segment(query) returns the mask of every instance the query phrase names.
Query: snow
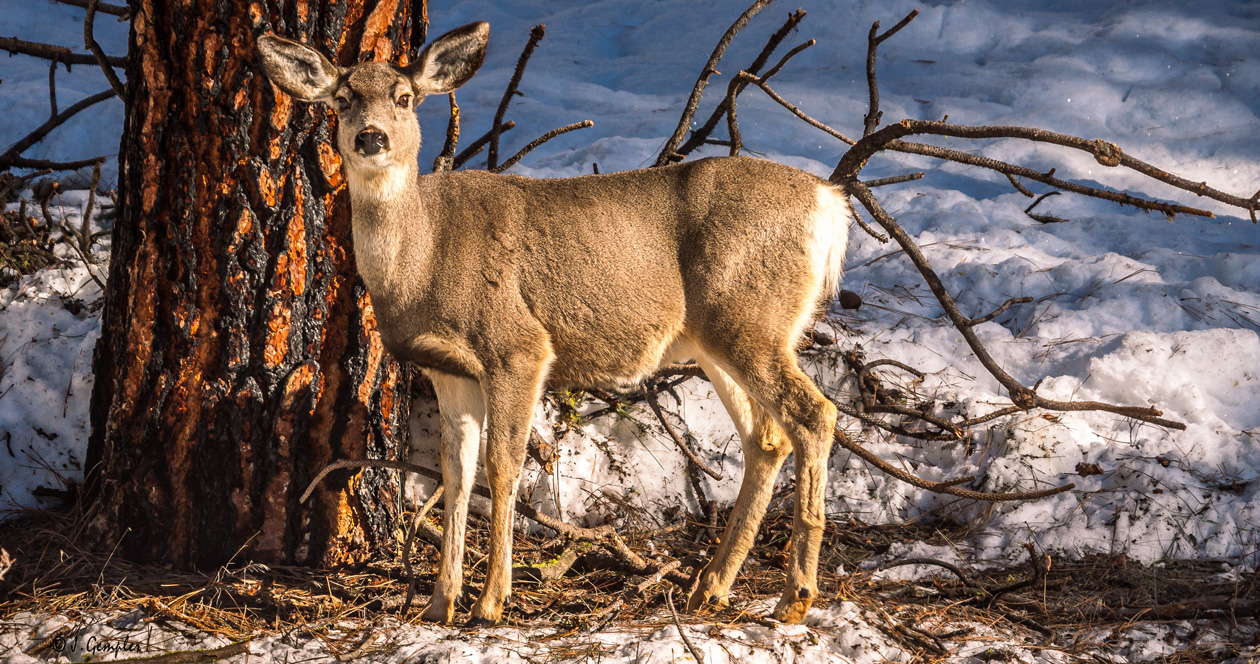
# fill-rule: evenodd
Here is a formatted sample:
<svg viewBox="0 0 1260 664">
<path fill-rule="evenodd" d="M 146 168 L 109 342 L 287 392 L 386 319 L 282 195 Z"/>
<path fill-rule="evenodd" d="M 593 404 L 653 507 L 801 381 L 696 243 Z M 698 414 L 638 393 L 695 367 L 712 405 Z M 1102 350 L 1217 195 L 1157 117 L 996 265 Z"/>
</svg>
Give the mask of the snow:
<svg viewBox="0 0 1260 664">
<path fill-rule="evenodd" d="M 1030 202 L 994 173 L 907 155 L 877 157 L 863 175 L 872 178 L 924 170 L 923 180 L 877 189 L 879 199 L 917 241 L 964 311 L 976 316 L 1017 295 L 1035 299 L 975 328 L 1001 367 L 1048 397 L 1156 407 L 1188 428 L 1176 432 L 1103 413 L 1028 413 L 980 427 L 965 441 L 927 444 L 863 435 L 872 451 L 929 480 L 975 475 L 981 491 L 1035 490 L 1074 481 L 1076 490 L 1035 502 L 976 505 L 909 488 L 840 450 L 832 454 L 828 510 L 875 524 L 945 513 L 973 525 L 971 537 L 947 549 L 919 543 L 891 550 L 879 562 L 923 556 L 969 565 L 1022 559 L 1025 541 L 1057 557 L 1121 552 L 1143 563 L 1181 557 L 1220 560 L 1254 570 L 1260 538 L 1260 408 L 1260 266 L 1257 227 L 1237 211 L 1098 163 L 1089 154 L 1011 139 L 969 143 L 927 139 L 1077 180 L 1212 210 L 1217 219 L 1165 218 L 1070 194 L 1048 198 L 1037 209 L 1071 221 L 1042 225 L 1022 213 Z M 1114 142 L 1132 155 L 1245 198 L 1260 187 L 1260 5 L 1224 0 L 1194 3 L 983 0 L 925 3 L 852 1 L 805 5 L 809 15 L 783 47 L 818 38 L 771 81 L 775 89 L 806 112 L 851 136 L 858 133 L 867 102 L 863 64 L 866 28 L 878 18 L 886 28 L 915 7 L 920 17 L 881 47 L 878 67 L 884 120 L 943 118 L 959 124 L 1021 124 Z M 530 154 L 513 172 L 543 178 L 646 167 L 662 147 L 709 51 L 742 6 L 710 0 L 499 3 L 486 0 L 434 0 L 429 6 L 435 35 L 473 20 L 489 20 L 494 32 L 487 64 L 458 95 L 465 138 L 485 132 L 532 24 L 548 25 L 507 116 L 518 124 L 504 139 L 503 158 L 550 128 L 589 118 L 596 126 L 559 137 Z M 14 506 L 42 505 L 31 491 L 81 479 L 96 316 L 67 312 L 59 297 L 99 298 L 83 268 L 56 268 L 0 292 L 0 440 L 0 502 Z M 844 287 L 860 293 L 866 305 L 821 324 L 845 349 L 859 344 L 868 359 L 895 358 L 928 373 L 916 390 L 950 406 L 943 414 L 978 415 L 1010 403 L 1002 389 L 976 361 L 904 255 L 854 229 Z M 679 503 L 697 511 L 682 459 L 646 409 L 557 428 L 558 403 L 540 407 L 535 424 L 559 454 L 552 476 L 530 465 L 522 485 L 535 504 L 577 522 L 600 523 L 623 501 L 653 515 Z M 757 623 L 728 628 L 719 641 L 694 628 L 691 635 L 713 662 L 770 659 L 809 661 L 808 648 L 821 648 L 837 661 L 899 659 L 899 651 L 848 603 L 816 607 L 804 632 L 767 634 Z M 826 177 L 845 148 L 751 89 L 740 98 L 740 122 L 749 151 Z M 708 497 L 733 501 L 742 464 L 733 428 L 708 384 L 690 380 L 661 401 L 725 480 L 702 479 Z M 435 656 L 492 661 L 542 652 L 528 631 L 502 628 L 477 637 L 440 627 L 395 627 L 403 644 L 386 661 Z M 16 56 L 2 62 L 0 144 L 15 140 L 47 116 L 46 65 Z M 115 99 L 55 132 L 26 155 L 67 159 L 117 152 L 122 107 Z M 78 47 L 75 8 L 0 0 L 11 33 Z M 732 75 L 749 62 L 793 6 L 775 4 L 754 18 L 728 51 L 696 118 L 706 119 Z M 611 649 L 601 661 L 686 661 L 673 625 L 597 635 Z M 1105 638 L 1132 642 L 1106 655 L 1136 661 L 1162 657 L 1188 630 L 1163 624 L 1134 627 Z M 429 165 L 441 147 L 447 104 L 437 97 L 419 107 L 427 140 L 419 160 Z M 75 67 L 73 75 L 58 74 L 62 106 L 105 87 L 94 67 Z M 436 420 L 421 407 L 412 423 L 416 459 L 437 468 Z M 297 658 L 299 650 L 330 656 L 317 643 L 270 636 L 250 646 L 258 656 Z M 832 396 L 851 389 L 830 358 L 814 355 L 803 363 Z M 109 54 L 125 49 L 125 28 L 102 16 L 96 33 Z M 957 661 L 983 661 L 994 642 L 979 639 L 953 654 Z M 879 573 L 888 579 L 943 574 L 939 568 L 906 566 Z M 1052 650 L 1016 650 L 1020 661 L 1061 661 Z M 1082 477 L 1077 464 L 1096 464 L 1102 473 Z M 83 202 L 67 196 L 67 215 Z"/>
</svg>

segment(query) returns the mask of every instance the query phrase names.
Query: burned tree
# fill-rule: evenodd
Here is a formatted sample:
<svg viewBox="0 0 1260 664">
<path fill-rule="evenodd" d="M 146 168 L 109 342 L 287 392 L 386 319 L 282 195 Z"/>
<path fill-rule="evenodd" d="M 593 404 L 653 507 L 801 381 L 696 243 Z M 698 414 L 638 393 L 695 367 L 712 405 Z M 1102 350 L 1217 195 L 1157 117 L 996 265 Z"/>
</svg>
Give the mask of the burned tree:
<svg viewBox="0 0 1260 664">
<path fill-rule="evenodd" d="M 329 5 L 275 3 L 166 5 L 139 0 L 132 3 L 133 29 L 126 70 L 127 118 L 120 152 L 120 206 L 100 341 L 95 354 L 89 467 L 90 534 L 130 558 L 192 567 L 222 564 L 243 548 L 253 560 L 326 564 L 360 558 L 391 529 L 401 491 L 396 474 L 375 470 L 325 483 L 312 504 L 299 505 L 300 492 L 320 468 L 337 458 L 394 458 L 406 443 L 410 396 L 406 371 L 383 352 L 374 327 L 372 306 L 351 258 L 349 203 L 332 141 L 336 121 L 328 107 L 296 105 L 258 74 L 255 37 L 269 31 L 315 45 L 345 65 L 373 59 L 405 64 L 425 38 L 425 3 L 357 0 Z"/>
</svg>

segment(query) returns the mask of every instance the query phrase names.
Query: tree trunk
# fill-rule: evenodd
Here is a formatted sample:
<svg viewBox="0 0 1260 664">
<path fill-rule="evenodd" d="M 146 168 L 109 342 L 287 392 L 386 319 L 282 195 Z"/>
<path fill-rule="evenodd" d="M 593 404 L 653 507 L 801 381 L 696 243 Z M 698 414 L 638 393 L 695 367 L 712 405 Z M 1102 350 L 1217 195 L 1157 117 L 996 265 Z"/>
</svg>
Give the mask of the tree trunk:
<svg viewBox="0 0 1260 664">
<path fill-rule="evenodd" d="M 200 0 L 178 3 L 131 0 L 134 15 L 127 66 L 129 103 L 119 156 L 121 197 L 100 340 L 96 348 L 88 462 L 89 536 L 130 559 L 206 569 L 236 559 L 326 565 L 357 560 L 391 531 L 402 490 L 393 471 L 340 472 L 329 478 L 306 506 L 297 501 L 310 479 L 332 459 L 404 457 L 410 400 L 406 370 L 382 352 L 366 290 L 356 272 L 351 254 L 349 199 L 332 141 L 336 121 L 327 106 L 298 104 L 272 87 L 259 70 L 255 37 L 269 30 L 314 45 L 343 65 L 377 58 L 404 64 L 425 39 L 425 0 L 345 0 L 335 3 L 271 0 L 225 3 Z"/>
</svg>

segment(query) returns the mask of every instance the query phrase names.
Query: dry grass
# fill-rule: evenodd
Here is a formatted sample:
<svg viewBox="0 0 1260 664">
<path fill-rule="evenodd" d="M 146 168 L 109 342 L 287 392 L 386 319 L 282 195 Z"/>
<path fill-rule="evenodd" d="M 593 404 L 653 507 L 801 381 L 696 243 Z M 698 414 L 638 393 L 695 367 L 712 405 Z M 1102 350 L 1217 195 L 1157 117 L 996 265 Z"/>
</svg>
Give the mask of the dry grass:
<svg viewBox="0 0 1260 664">
<path fill-rule="evenodd" d="M 898 543 L 951 544 L 966 535 L 961 527 L 917 525 L 872 525 L 834 520 L 829 525 L 820 568 L 821 606 L 834 599 L 858 603 L 884 632 L 920 661 L 938 661 L 963 642 L 999 636 L 1034 648 L 1049 647 L 1084 660 L 1139 622 L 1167 618 L 1160 613 L 1187 601 L 1226 597 L 1234 610 L 1191 609 L 1173 617 L 1232 636 L 1203 646 L 1191 634 L 1187 646 L 1172 662 L 1207 662 L 1254 649 L 1258 600 L 1255 574 L 1235 582 L 1222 582 L 1223 564 L 1203 561 L 1172 562 L 1157 566 L 1138 565 L 1122 556 L 1053 562 L 1043 575 L 1030 565 L 964 571 L 966 583 L 944 568 L 915 580 L 880 580 L 870 571 L 853 571 Z M 73 541 L 79 525 L 69 513 L 36 512 L 0 527 L 0 545 L 15 555 L 19 562 L 0 588 L 0 620 L 25 612 L 74 618 L 95 610 L 142 611 L 146 618 L 178 632 L 190 629 L 236 641 L 280 630 L 322 640 L 333 653 L 352 651 L 362 639 L 345 625 L 358 623 L 368 630 L 384 614 L 398 615 L 408 583 L 397 553 L 358 566 L 334 569 L 255 565 L 240 560 L 209 573 L 187 573 L 133 564 L 102 551 L 83 550 Z M 598 547 L 517 534 L 517 565 L 541 564 L 555 559 L 570 546 L 583 547 L 570 571 L 554 581 L 518 579 L 505 622 L 529 628 L 536 643 L 558 640 L 581 631 L 663 627 L 671 623 L 664 606 L 665 582 L 644 584 L 646 577 L 632 577 L 616 569 L 616 562 Z M 785 496 L 779 497 L 734 591 L 732 605 L 682 619 L 722 625 L 762 621 L 754 610 L 779 594 L 791 517 Z M 628 546 L 654 555 L 682 559 L 684 571 L 716 546 L 703 523 L 687 522 L 667 530 L 626 532 Z M 430 592 L 438 551 L 426 544 L 412 555 L 421 595 Z M 466 598 L 479 593 L 485 562 L 471 557 Z M 473 521 L 469 545 L 485 551 L 486 524 Z M 566 642 L 549 652 L 549 657 L 596 655 Z M 996 641 L 988 661 L 1010 657 Z M 406 619 L 418 622 L 418 606 Z M 852 572 L 836 576 L 839 565 Z M 1144 613 L 1140 607 L 1163 607 Z"/>
</svg>

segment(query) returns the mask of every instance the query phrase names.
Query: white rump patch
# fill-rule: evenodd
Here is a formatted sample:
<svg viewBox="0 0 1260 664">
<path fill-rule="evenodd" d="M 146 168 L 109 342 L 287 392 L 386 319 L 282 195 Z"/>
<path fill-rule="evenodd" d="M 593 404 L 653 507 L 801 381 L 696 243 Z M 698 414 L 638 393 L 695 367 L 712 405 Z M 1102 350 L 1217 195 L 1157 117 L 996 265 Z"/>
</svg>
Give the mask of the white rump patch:
<svg viewBox="0 0 1260 664">
<path fill-rule="evenodd" d="M 813 215 L 813 230 L 810 242 L 813 261 L 814 273 L 821 277 L 821 287 L 817 297 L 830 297 L 834 296 L 841 280 L 847 247 L 848 230 L 853 218 L 851 203 L 840 189 L 829 185 L 820 185 L 817 190 L 815 207 Z"/>
</svg>

